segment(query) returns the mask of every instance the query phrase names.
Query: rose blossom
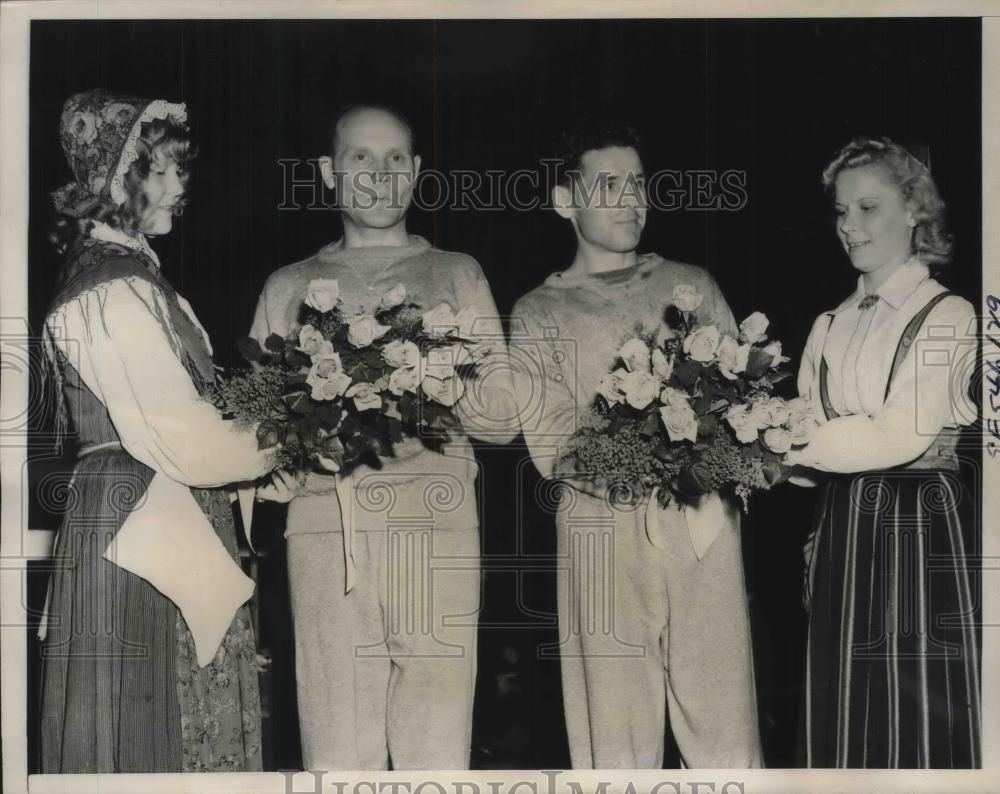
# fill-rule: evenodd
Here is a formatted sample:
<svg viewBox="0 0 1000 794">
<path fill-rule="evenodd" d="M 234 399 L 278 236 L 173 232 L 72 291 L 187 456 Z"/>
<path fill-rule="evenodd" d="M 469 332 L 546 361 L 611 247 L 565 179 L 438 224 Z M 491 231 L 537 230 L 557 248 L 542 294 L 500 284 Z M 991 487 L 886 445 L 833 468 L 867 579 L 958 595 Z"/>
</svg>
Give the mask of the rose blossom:
<svg viewBox="0 0 1000 794">
<path fill-rule="evenodd" d="M 604 376 L 597 389 L 598 393 L 604 397 L 610 405 L 614 405 L 623 401 L 625 397 L 622 387 L 622 383 L 624 376 L 628 374 L 627 370 L 620 368 Z"/>
<path fill-rule="evenodd" d="M 749 344 L 741 345 L 733 338 L 725 335 L 719 345 L 717 353 L 719 370 L 724 377 L 730 380 L 736 380 L 737 374 L 744 371 L 748 363 L 751 348 Z"/>
<path fill-rule="evenodd" d="M 803 420 L 807 418 L 813 418 L 813 408 L 811 403 L 805 398 L 800 396 L 787 401 L 786 406 L 789 412 L 789 423 L 795 423 Z"/>
<path fill-rule="evenodd" d="M 688 397 L 687 393 L 682 390 L 671 387 L 665 387 L 660 394 L 660 401 L 665 404 L 676 407 L 685 407 L 689 406 Z"/>
<path fill-rule="evenodd" d="M 712 361 L 720 342 L 720 333 L 716 325 L 706 325 L 698 328 L 684 339 L 683 349 L 693 360 L 705 363 Z"/>
<path fill-rule="evenodd" d="M 763 442 L 770 450 L 776 453 L 781 454 L 787 453 L 791 449 L 792 441 L 789 431 L 779 427 L 773 427 L 766 430 L 763 435 Z"/>
<path fill-rule="evenodd" d="M 693 312 L 699 308 L 704 300 L 704 296 L 694 287 L 689 285 L 679 285 L 674 288 L 672 296 L 672 301 L 676 308 L 683 312 Z"/>
<path fill-rule="evenodd" d="M 443 301 L 438 306 L 422 315 L 423 330 L 430 335 L 441 337 L 446 336 L 450 333 L 458 331 L 458 319 L 450 306 Z"/>
<path fill-rule="evenodd" d="M 389 326 L 379 324 L 373 315 L 359 315 L 348 320 L 348 340 L 351 345 L 357 348 L 367 347 L 390 330 Z"/>
<path fill-rule="evenodd" d="M 305 303 L 312 308 L 322 313 L 330 312 L 336 305 L 340 299 L 339 281 L 335 279 L 314 279 L 308 284 Z"/>
<path fill-rule="evenodd" d="M 742 443 L 748 444 L 754 442 L 758 437 L 758 430 L 745 405 L 732 405 L 728 410 L 724 417 L 734 431 L 738 440 Z"/>
<path fill-rule="evenodd" d="M 421 377 L 432 377 L 443 380 L 452 377 L 455 373 L 454 367 L 455 353 L 451 347 L 428 350 L 426 357 L 421 362 Z"/>
<path fill-rule="evenodd" d="M 405 285 L 401 282 L 385 292 L 382 297 L 380 303 L 381 307 L 387 309 L 391 309 L 402 304 L 406 300 L 407 294 Z"/>
<path fill-rule="evenodd" d="M 767 413 L 769 427 L 777 427 L 782 425 L 789 420 L 790 413 L 783 399 L 779 397 L 773 397 L 764 404 Z"/>
<path fill-rule="evenodd" d="M 621 388 L 624 392 L 626 401 L 634 408 L 642 409 L 649 405 L 657 396 L 659 389 L 659 382 L 652 374 L 642 371 L 633 371 L 624 376 L 621 381 Z"/>
<path fill-rule="evenodd" d="M 422 379 L 420 386 L 427 396 L 439 403 L 448 407 L 453 406 L 464 393 L 465 387 L 461 378 L 455 377 L 450 377 L 443 379 L 431 376 L 427 376 Z"/>
<path fill-rule="evenodd" d="M 299 332 L 299 350 L 311 356 L 319 353 L 325 340 L 322 333 L 309 324 L 304 324 Z"/>
<path fill-rule="evenodd" d="M 393 340 L 384 347 L 382 353 L 383 358 L 391 367 L 414 367 L 419 363 L 420 355 L 419 347 L 411 341 Z"/>
<path fill-rule="evenodd" d="M 327 379 L 338 373 L 343 372 L 343 367 L 339 354 L 335 353 L 315 357 L 306 382 L 311 385 L 313 380 L 320 379 Z"/>
<path fill-rule="evenodd" d="M 419 382 L 419 374 L 416 367 L 410 367 L 396 369 L 390 374 L 388 382 L 388 390 L 393 394 L 401 397 L 404 392 L 415 393 Z"/>
<path fill-rule="evenodd" d="M 325 401 L 335 399 L 345 393 L 345 392 L 351 384 L 351 377 L 342 372 L 338 372 L 327 378 L 319 378 L 315 379 L 310 383 L 312 399 Z"/>
<path fill-rule="evenodd" d="M 683 406 L 665 405 L 658 410 L 671 442 L 685 439 L 694 442 L 697 437 L 698 422 L 694 410 L 688 405 Z"/>
<path fill-rule="evenodd" d="M 790 359 L 782 355 L 782 345 L 780 341 L 773 341 L 762 348 L 762 352 L 771 356 L 772 356 L 771 368 L 777 367 L 782 363 L 789 361 Z"/>
<path fill-rule="evenodd" d="M 650 368 L 650 351 L 646 344 L 639 338 L 633 337 L 625 342 L 621 349 L 618 351 L 618 355 L 621 359 L 629 371 L 639 371 L 648 372 Z"/>
<path fill-rule="evenodd" d="M 816 430 L 820 425 L 811 415 L 800 415 L 789 420 L 789 431 L 792 444 L 798 446 L 804 445 L 809 443 Z"/>
<path fill-rule="evenodd" d="M 665 382 L 671 377 L 673 370 L 673 359 L 667 359 L 663 352 L 658 349 L 654 349 L 651 355 L 651 363 L 653 374 L 660 380 Z"/>
<path fill-rule="evenodd" d="M 748 413 L 755 426 L 759 430 L 763 430 L 771 426 L 770 421 L 771 416 L 765 400 L 754 400 L 749 404 Z"/>
<path fill-rule="evenodd" d="M 350 397 L 354 399 L 355 405 L 358 411 L 377 409 L 382 406 L 382 399 L 374 385 L 370 383 L 362 382 L 350 387 L 345 393 L 345 397 Z"/>
<path fill-rule="evenodd" d="M 751 314 L 740 323 L 740 332 L 745 341 L 750 344 L 754 344 L 761 341 L 766 338 L 766 330 L 769 325 L 769 319 L 762 313 L 758 311 Z"/>
</svg>

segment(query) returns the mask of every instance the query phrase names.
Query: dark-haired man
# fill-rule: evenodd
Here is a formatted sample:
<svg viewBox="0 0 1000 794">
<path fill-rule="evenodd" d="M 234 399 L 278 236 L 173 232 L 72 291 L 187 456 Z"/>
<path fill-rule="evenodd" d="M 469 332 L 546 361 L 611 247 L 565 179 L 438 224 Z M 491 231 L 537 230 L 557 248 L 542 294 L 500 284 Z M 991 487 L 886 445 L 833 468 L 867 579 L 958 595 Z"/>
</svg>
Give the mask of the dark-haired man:
<svg viewBox="0 0 1000 794">
<path fill-rule="evenodd" d="M 289 575 L 296 647 L 296 669 L 303 758 L 307 770 L 385 769 L 390 761 L 394 769 L 458 769 L 469 767 L 479 591 L 479 533 L 475 492 L 476 462 L 468 439 L 461 433 L 439 453 L 426 449 L 418 439 L 404 441 L 378 471 L 362 465 L 335 490 L 332 477 L 309 475 L 301 492 L 289 504 L 287 526 Z M 478 369 L 479 376 L 454 404 L 466 432 L 485 441 L 509 442 L 517 430 L 516 408 L 501 325 L 488 285 L 477 262 L 467 255 L 436 250 L 425 239 L 407 233 L 406 215 L 419 165 L 409 124 L 391 109 L 359 106 L 340 116 L 332 136 L 332 153 L 321 161 L 326 185 L 335 190 L 343 222 L 343 237 L 315 254 L 270 275 L 259 301 L 251 335 L 262 341 L 273 332 L 285 336 L 293 326 L 311 279 L 337 279 L 344 315 L 372 314 L 386 292 L 402 282 L 409 299 L 428 311 L 444 303 L 467 319 L 465 334 L 479 336 L 489 348 Z"/>
<path fill-rule="evenodd" d="M 661 768 L 667 712 L 684 764 L 689 767 L 748 767 L 761 765 L 748 619 L 737 510 L 714 495 L 684 509 L 660 509 L 655 501 L 631 507 L 611 502 L 604 489 L 582 480 L 565 479 L 555 520 L 558 534 L 560 648 L 565 711 L 572 762 L 575 768 Z M 510 336 L 524 435 L 537 469 L 550 479 L 560 450 L 588 410 L 602 379 L 613 370 L 620 346 L 639 322 L 649 329 L 662 328 L 664 310 L 677 286 L 692 286 L 703 298 L 695 313 L 701 323 L 714 323 L 722 332 L 735 333 L 734 318 L 715 281 L 701 268 L 635 252 L 646 220 L 644 178 L 635 135 L 628 129 L 584 128 L 564 138 L 562 181 L 551 191 L 555 211 L 572 225 L 578 243 L 572 264 L 517 301 Z"/>
</svg>

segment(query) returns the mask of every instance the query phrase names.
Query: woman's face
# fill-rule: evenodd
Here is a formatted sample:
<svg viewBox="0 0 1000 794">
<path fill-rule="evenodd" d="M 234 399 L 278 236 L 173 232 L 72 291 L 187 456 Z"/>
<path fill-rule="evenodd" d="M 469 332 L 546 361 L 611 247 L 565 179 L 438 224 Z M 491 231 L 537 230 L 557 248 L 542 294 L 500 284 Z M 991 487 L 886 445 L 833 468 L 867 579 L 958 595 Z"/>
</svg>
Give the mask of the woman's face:
<svg viewBox="0 0 1000 794">
<path fill-rule="evenodd" d="M 174 207 L 185 191 L 177 164 L 160 150 L 154 149 L 148 175 L 140 185 L 146 199 L 147 205 L 139 220 L 138 230 L 147 235 L 161 235 L 169 233 L 172 228 Z"/>
<path fill-rule="evenodd" d="M 899 189 L 885 169 L 880 166 L 861 166 L 841 171 L 835 179 L 835 205 L 838 235 L 854 267 L 863 273 L 889 272 L 910 257 L 914 219 Z"/>
</svg>

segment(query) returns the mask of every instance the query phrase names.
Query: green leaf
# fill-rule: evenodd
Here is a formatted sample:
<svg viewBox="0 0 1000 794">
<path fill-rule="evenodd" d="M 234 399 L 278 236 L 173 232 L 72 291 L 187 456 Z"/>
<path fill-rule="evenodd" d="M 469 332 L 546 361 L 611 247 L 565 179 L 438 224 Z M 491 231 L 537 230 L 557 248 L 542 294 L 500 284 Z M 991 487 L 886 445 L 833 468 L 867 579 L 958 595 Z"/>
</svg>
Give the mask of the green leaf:
<svg viewBox="0 0 1000 794">
<path fill-rule="evenodd" d="M 281 353 L 285 351 L 287 344 L 284 338 L 277 334 L 273 333 L 266 338 L 264 345 L 267 350 L 277 353 Z"/>
<path fill-rule="evenodd" d="M 238 340 L 236 344 L 237 349 L 242 358 L 248 362 L 254 363 L 262 361 L 264 357 L 264 353 L 256 339 L 247 336 Z"/>
<path fill-rule="evenodd" d="M 773 358 L 770 354 L 764 353 L 760 348 L 752 348 L 748 358 L 748 363 L 744 373 L 746 377 L 752 379 L 759 378 L 766 374 L 771 365 Z"/>
<path fill-rule="evenodd" d="M 277 445 L 282 442 L 282 429 L 276 422 L 264 421 L 258 427 L 256 433 L 258 445 L 258 449 L 268 449 Z"/>
<path fill-rule="evenodd" d="M 703 370 L 703 365 L 696 361 L 688 359 L 675 366 L 672 377 L 685 389 L 689 389 L 696 384 Z"/>
</svg>

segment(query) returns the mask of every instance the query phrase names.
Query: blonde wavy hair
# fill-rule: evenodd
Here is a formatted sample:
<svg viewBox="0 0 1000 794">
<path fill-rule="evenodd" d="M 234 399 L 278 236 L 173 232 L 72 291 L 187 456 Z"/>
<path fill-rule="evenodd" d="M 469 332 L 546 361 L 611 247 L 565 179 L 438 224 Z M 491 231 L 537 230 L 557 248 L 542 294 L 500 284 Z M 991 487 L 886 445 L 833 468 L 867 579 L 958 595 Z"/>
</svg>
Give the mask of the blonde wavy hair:
<svg viewBox="0 0 1000 794">
<path fill-rule="evenodd" d="M 945 206 L 928 168 L 903 147 L 887 138 L 858 137 L 842 148 L 823 171 L 822 182 L 828 194 L 832 194 L 836 178 L 842 171 L 867 166 L 879 166 L 893 179 L 916 222 L 911 242 L 912 254 L 929 267 L 940 268 L 949 264 L 952 258 L 953 238 L 945 229 Z"/>
</svg>

